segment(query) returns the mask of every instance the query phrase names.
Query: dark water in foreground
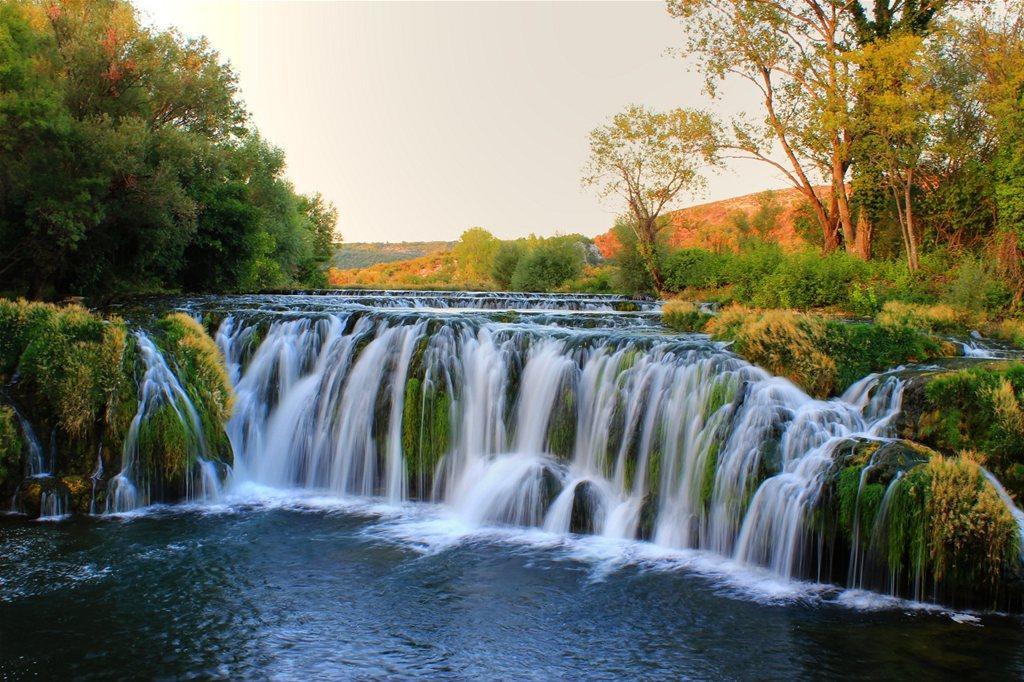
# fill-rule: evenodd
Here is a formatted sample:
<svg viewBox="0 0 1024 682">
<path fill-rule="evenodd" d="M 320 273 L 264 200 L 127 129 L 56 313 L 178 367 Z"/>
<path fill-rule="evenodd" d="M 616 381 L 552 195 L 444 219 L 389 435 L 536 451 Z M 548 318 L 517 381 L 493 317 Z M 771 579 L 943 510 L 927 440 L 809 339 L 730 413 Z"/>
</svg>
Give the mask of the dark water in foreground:
<svg viewBox="0 0 1024 682">
<path fill-rule="evenodd" d="M 596 538 L 559 538 L 522 530 L 471 532 L 424 504 L 400 512 L 309 500 L 237 505 L 213 509 L 163 509 L 123 519 L 77 519 L 48 524 L 0 516 L 0 678 L 130 677 L 315 678 L 611 678 L 784 679 L 846 676 L 866 678 L 979 677 L 1014 680 L 1024 675 L 1024 632 L 1018 619 L 992 615 L 974 617 L 886 602 L 878 597 L 773 583 L 769 578 L 735 571 L 703 555 L 660 555 L 643 543 L 614 543 Z"/>
</svg>

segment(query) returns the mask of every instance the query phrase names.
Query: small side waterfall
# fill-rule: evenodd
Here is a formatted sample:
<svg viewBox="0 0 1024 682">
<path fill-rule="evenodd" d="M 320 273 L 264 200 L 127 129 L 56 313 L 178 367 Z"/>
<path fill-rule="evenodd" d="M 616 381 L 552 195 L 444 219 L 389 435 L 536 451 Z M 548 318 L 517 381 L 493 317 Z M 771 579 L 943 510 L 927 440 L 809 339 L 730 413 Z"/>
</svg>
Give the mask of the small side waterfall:
<svg viewBox="0 0 1024 682">
<path fill-rule="evenodd" d="M 219 493 L 219 479 L 212 464 L 206 458 L 207 446 L 200 418 L 191 400 L 158 348 L 144 332 L 137 332 L 136 338 L 144 369 L 138 390 L 138 408 L 129 428 L 122 452 L 122 465 L 120 471 L 109 481 L 106 508 L 107 513 L 124 513 L 149 504 L 152 475 L 142 458 L 155 455 L 140 449 L 141 432 L 159 408 L 169 408 L 185 431 L 185 445 L 190 459 L 196 462 L 186 479 L 188 487 L 186 498 L 196 500 L 213 498 Z M 97 471 L 102 471 L 102 459 Z"/>
<path fill-rule="evenodd" d="M 854 438 L 882 439 L 900 406 L 903 382 L 892 376 L 870 376 L 836 400 L 814 400 L 785 379 L 775 378 L 706 342 L 497 323 L 470 316 L 436 317 L 354 311 L 274 319 L 227 316 L 216 339 L 228 361 L 238 399 L 228 431 L 236 454 L 235 480 L 397 500 L 426 499 L 447 503 L 472 522 L 542 527 L 553 532 L 591 532 L 619 538 L 646 538 L 669 547 L 705 549 L 791 577 L 809 575 L 814 545 L 811 519 L 838 447 Z"/>
<path fill-rule="evenodd" d="M 14 413 L 20 427 L 27 451 L 27 463 L 28 477 L 44 477 L 49 475 L 49 471 L 44 450 L 31 424 L 11 402 L 7 401 Z"/>
</svg>

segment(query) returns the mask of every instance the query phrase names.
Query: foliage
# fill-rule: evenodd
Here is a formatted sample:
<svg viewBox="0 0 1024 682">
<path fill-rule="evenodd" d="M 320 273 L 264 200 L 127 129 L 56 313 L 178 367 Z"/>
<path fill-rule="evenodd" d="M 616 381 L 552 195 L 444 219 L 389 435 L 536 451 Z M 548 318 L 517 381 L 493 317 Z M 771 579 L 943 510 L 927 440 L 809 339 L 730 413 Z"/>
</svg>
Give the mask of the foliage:
<svg viewBox="0 0 1024 682">
<path fill-rule="evenodd" d="M 977 451 L 1016 499 L 1024 499 L 1024 363 L 1014 362 L 996 364 L 942 373 L 929 377 L 925 386 L 923 408 L 914 427 L 918 440 L 949 453 L 954 453 L 967 449 Z"/>
<path fill-rule="evenodd" d="M 494 254 L 491 270 L 491 277 L 499 289 L 507 290 L 511 288 L 515 271 L 526 250 L 520 242 L 514 241 L 505 241 L 500 243 Z"/>
<path fill-rule="evenodd" d="M 511 286 L 512 290 L 529 291 L 550 291 L 558 288 L 568 281 L 579 276 L 582 272 L 584 257 L 577 240 L 571 237 L 553 237 L 542 242 L 533 248 L 518 262 L 512 277 Z"/>
<path fill-rule="evenodd" d="M 888 301 L 874 319 L 879 326 L 890 328 L 910 328 L 920 331 L 936 333 L 965 334 L 970 330 L 973 322 L 972 316 L 967 311 L 944 304 L 928 305 Z"/>
<path fill-rule="evenodd" d="M 733 305 L 711 320 L 705 329 L 717 339 L 732 341 L 735 352 L 774 374 L 787 377 L 813 395 L 823 397 L 840 392 L 865 375 L 910 362 L 919 362 L 952 353 L 950 347 L 912 329 L 906 328 L 893 329 L 869 324 L 844 322 L 787 310 L 755 310 Z"/>
<path fill-rule="evenodd" d="M 701 332 L 711 315 L 704 312 L 692 302 L 679 300 L 669 300 L 662 307 L 662 323 L 674 330 L 680 332 Z"/>
<path fill-rule="evenodd" d="M 495 261 L 500 242 L 488 231 L 479 227 L 474 227 L 463 232 L 460 238 L 451 249 L 461 271 L 467 279 L 482 280 L 491 274 L 495 266 Z"/>
<path fill-rule="evenodd" d="M 638 246 L 638 238 L 627 220 L 618 220 L 613 228 L 613 232 L 620 246 L 614 260 L 617 271 L 615 281 L 617 289 L 624 293 L 632 295 L 649 295 L 655 293 L 656 289 L 650 269 L 641 255 Z M 664 249 L 657 245 L 655 249 L 654 256 L 659 262 L 663 260 Z"/>
<path fill-rule="evenodd" d="M 104 0 L 88 3 L 65 0 L 53 3 L 13 2 L 0 5 L 0 239 L 0 289 L 42 296 L 68 292 L 94 294 L 157 289 L 219 290 L 321 282 L 320 267 L 329 258 L 336 213 L 320 196 L 300 197 L 283 177 L 284 156 L 246 127 L 247 117 L 238 97 L 235 75 L 203 39 L 187 39 L 173 31 L 159 31 L 142 25 L 134 8 L 124 0 Z"/>
<path fill-rule="evenodd" d="M 677 109 L 666 112 L 653 112 L 639 105 L 631 105 L 611 119 L 609 123 L 592 131 L 590 135 L 590 158 L 583 177 L 583 184 L 597 188 L 602 197 L 614 196 L 623 201 L 630 215 L 630 224 L 636 235 L 637 254 L 649 271 L 656 287 L 661 287 L 661 273 L 655 251 L 659 232 L 665 227 L 660 214 L 681 194 L 701 188 L 704 180 L 697 173 L 699 166 L 715 160 L 717 125 L 707 113 L 694 110 Z"/>
<path fill-rule="evenodd" d="M 16 477 L 21 473 L 21 461 L 23 445 L 16 416 L 11 408 L 5 405 L 0 405 L 0 485 Z"/>
</svg>

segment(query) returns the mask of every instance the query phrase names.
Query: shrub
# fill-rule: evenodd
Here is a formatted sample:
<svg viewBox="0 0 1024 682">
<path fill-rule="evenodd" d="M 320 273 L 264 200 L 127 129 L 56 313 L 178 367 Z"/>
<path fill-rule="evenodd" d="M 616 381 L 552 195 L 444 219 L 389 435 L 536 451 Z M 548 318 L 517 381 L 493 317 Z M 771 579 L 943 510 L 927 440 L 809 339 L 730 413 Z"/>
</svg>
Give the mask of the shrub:
<svg viewBox="0 0 1024 682">
<path fill-rule="evenodd" d="M 988 328 L 987 332 L 994 337 L 1010 343 L 1020 348 L 1024 348 L 1024 319 L 1018 318 L 1008 318 L 995 325 Z"/>
<path fill-rule="evenodd" d="M 549 291 L 557 289 L 567 281 L 579 276 L 583 266 L 583 255 L 578 243 L 566 238 L 551 238 L 542 242 L 535 247 L 519 261 L 513 274 L 511 285 L 513 289 L 525 291 Z"/>
<path fill-rule="evenodd" d="M 15 413 L 11 408 L 5 405 L 0 405 L 0 487 L 7 480 L 21 474 L 21 458 L 23 446 Z"/>
<path fill-rule="evenodd" d="M 662 323 L 674 330 L 681 332 L 697 332 L 702 331 L 705 325 L 712 316 L 700 310 L 698 306 L 691 302 L 678 300 L 669 300 L 662 306 Z"/>
<path fill-rule="evenodd" d="M 987 461 L 988 465 L 1015 497 L 1024 498 L 1024 363 L 1012 362 L 941 373 L 928 378 L 924 390 L 924 404 L 914 428 L 918 439 L 949 454 L 968 449 L 977 450 Z"/>
<path fill-rule="evenodd" d="M 835 362 L 823 351 L 827 327 L 821 318 L 804 315 L 793 311 L 779 310 L 758 311 L 732 307 L 709 322 L 708 329 L 716 339 L 734 341 L 733 348 L 737 353 L 774 374 L 789 378 L 812 394 L 822 396 L 829 395 L 836 387 L 837 371 Z"/>
<path fill-rule="evenodd" d="M 731 283 L 730 265 L 733 259 L 731 254 L 721 254 L 701 249 L 682 249 L 671 252 L 665 259 L 663 268 L 664 272 L 665 288 L 670 291 L 681 291 L 692 288 L 698 289 L 716 288 Z"/>
<path fill-rule="evenodd" d="M 509 289 L 516 269 L 526 250 L 519 242 L 505 241 L 500 243 L 494 255 L 491 270 L 491 275 L 497 285 L 501 289 Z"/>
<path fill-rule="evenodd" d="M 966 334 L 976 321 L 968 311 L 945 304 L 927 305 L 889 301 L 883 307 L 874 320 L 878 325 L 888 328 L 910 328 L 920 331 L 936 333 Z"/>
<path fill-rule="evenodd" d="M 998 276 L 991 265 L 977 256 L 969 255 L 960 260 L 955 272 L 955 276 L 942 296 L 940 300 L 957 308 L 978 312 L 992 312 L 1005 308 L 1012 301 L 1012 292 Z"/>
<path fill-rule="evenodd" d="M 952 353 L 951 347 L 910 328 L 888 328 L 862 323 L 849 324 L 815 315 L 786 310 L 761 311 L 735 306 L 727 309 L 708 323 L 707 329 L 716 339 L 734 341 L 733 348 L 737 353 L 774 374 L 787 377 L 815 396 L 823 397 L 840 392 L 865 375 L 910 362 L 920 362 Z"/>
</svg>

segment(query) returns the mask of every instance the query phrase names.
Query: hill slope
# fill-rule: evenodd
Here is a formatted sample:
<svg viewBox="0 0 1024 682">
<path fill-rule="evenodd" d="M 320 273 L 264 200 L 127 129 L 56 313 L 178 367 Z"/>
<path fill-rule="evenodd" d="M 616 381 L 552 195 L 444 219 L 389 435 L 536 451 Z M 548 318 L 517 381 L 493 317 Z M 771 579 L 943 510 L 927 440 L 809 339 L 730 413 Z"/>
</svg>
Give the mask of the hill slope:
<svg viewBox="0 0 1024 682">
<path fill-rule="evenodd" d="M 430 254 L 446 250 L 451 247 L 452 242 L 438 241 L 425 241 L 423 242 L 366 243 L 344 243 L 336 247 L 330 265 L 335 268 L 344 270 L 370 267 L 377 264 L 415 259 Z"/>
<path fill-rule="evenodd" d="M 668 238 L 669 245 L 678 248 L 699 247 L 717 249 L 735 246 L 736 240 L 740 234 L 739 224 L 756 220 L 759 212 L 776 226 L 764 236 L 785 246 L 794 247 L 804 243 L 798 233 L 796 221 L 806 200 L 799 190 L 792 188 L 754 193 L 693 206 L 671 212 L 665 215 L 672 223 Z M 594 239 L 605 258 L 613 257 L 621 246 L 613 232 L 609 231 Z"/>
</svg>

